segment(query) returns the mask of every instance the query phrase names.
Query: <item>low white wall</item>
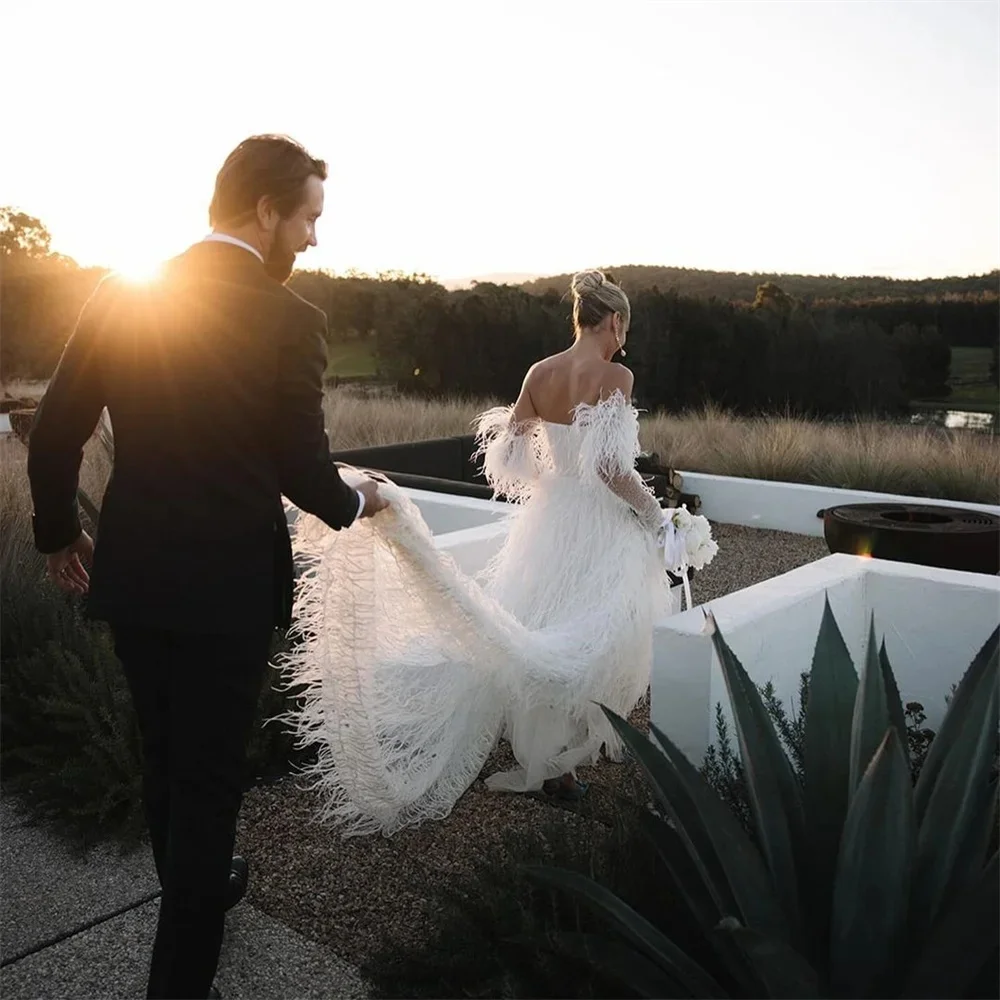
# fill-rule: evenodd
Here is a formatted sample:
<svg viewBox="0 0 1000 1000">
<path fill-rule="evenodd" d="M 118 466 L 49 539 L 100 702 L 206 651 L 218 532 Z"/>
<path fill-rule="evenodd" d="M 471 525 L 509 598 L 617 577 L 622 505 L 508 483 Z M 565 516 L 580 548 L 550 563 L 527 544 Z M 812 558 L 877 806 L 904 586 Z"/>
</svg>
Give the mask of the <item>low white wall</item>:
<svg viewBox="0 0 1000 1000">
<path fill-rule="evenodd" d="M 492 525 L 509 516 L 512 511 L 511 505 L 491 500 L 460 496 L 408 488 L 404 492 L 416 504 L 434 536 L 462 531 L 484 525 Z"/>
<path fill-rule="evenodd" d="M 407 488 L 403 492 L 415 503 L 433 535 L 443 536 L 473 528 L 498 524 L 510 515 L 512 508 L 508 504 L 471 497 L 465 497 Z M 288 523 L 293 526 L 301 511 L 285 499 L 284 504 Z"/>
<path fill-rule="evenodd" d="M 823 521 L 815 515 L 821 509 L 842 504 L 886 502 L 925 504 L 935 506 L 956 506 L 1000 516 L 1000 506 L 967 503 L 880 493 L 710 475 L 702 473 L 682 472 L 684 491 L 700 495 L 702 502 L 702 513 L 713 522 L 748 526 L 819 537 L 823 537 Z M 436 536 L 501 521 L 515 511 L 514 505 L 491 500 L 457 496 L 410 488 L 404 491 L 419 507 L 432 532 Z"/>
<path fill-rule="evenodd" d="M 871 503 L 908 503 L 969 509 L 1000 516 L 1000 506 L 799 484 L 682 472 L 684 492 L 698 494 L 702 501 L 702 513 L 713 522 L 741 525 L 823 538 L 823 520 L 816 515 L 821 509 L 844 504 Z M 418 490 L 406 490 L 425 514 L 434 535 L 501 520 L 513 512 L 513 505 L 495 501 L 453 496 Z"/>
<path fill-rule="evenodd" d="M 873 570 L 865 574 L 867 606 L 875 609 L 878 640 L 885 638 L 887 653 L 897 678 L 903 700 L 920 702 L 926 710 L 929 724 L 936 729 L 946 710 L 945 697 L 959 680 L 990 633 L 1000 622 L 1000 578 L 970 573 L 955 573 L 918 566 L 922 573 L 906 572 L 907 564 L 872 560 Z"/>
<path fill-rule="evenodd" d="M 722 598 L 709 606 L 724 636 L 755 683 L 773 682 L 778 698 L 798 712 L 799 675 L 810 668 L 826 595 L 859 671 L 864 663 L 870 614 L 874 611 L 877 642 L 884 638 L 903 701 L 922 702 L 932 729 L 943 717 L 947 695 L 1000 618 L 1000 578 L 837 554 Z M 715 737 L 715 705 L 728 706 L 728 698 L 701 607 L 664 620 L 655 628 L 651 718 L 694 762 L 700 762 Z"/>
<path fill-rule="evenodd" d="M 493 523 L 451 532 L 435 537 L 435 543 L 438 549 L 451 555 L 461 570 L 469 576 L 476 576 L 499 551 L 507 535 L 509 524 L 505 521 L 498 521 Z"/>
<path fill-rule="evenodd" d="M 795 484 L 729 477 L 681 471 L 684 492 L 700 495 L 703 513 L 710 521 L 755 527 L 813 536 L 823 537 L 823 520 L 816 516 L 818 511 L 835 505 L 865 503 L 913 503 L 937 506 L 959 507 L 1000 515 L 1000 506 L 969 503 L 800 484 Z"/>
</svg>

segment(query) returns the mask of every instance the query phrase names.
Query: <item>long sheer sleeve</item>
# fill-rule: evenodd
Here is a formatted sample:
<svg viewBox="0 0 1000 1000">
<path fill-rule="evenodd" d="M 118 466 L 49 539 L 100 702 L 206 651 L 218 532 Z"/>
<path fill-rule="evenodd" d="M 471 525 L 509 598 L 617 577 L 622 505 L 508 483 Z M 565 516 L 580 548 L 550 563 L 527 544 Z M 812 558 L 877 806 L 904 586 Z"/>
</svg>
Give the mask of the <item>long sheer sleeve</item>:
<svg viewBox="0 0 1000 1000">
<path fill-rule="evenodd" d="M 537 421 L 519 425 L 514 422 L 512 406 L 493 408 L 477 416 L 474 424 L 477 446 L 475 457 L 483 459 L 483 471 L 489 485 L 513 503 L 526 499 L 541 470 L 537 439 Z"/>
<path fill-rule="evenodd" d="M 581 453 L 582 472 L 596 474 L 611 490 L 634 510 L 644 526 L 655 533 L 662 523 L 663 515 L 658 500 L 634 467 L 639 453 L 638 413 L 619 391 L 596 405 L 577 408 L 577 419 L 584 432 Z"/>
<path fill-rule="evenodd" d="M 633 508 L 642 524 L 654 533 L 658 531 L 663 519 L 663 511 L 653 492 L 644 482 L 638 472 L 633 469 L 629 474 L 608 474 L 598 469 L 598 473 L 609 489 Z"/>
</svg>

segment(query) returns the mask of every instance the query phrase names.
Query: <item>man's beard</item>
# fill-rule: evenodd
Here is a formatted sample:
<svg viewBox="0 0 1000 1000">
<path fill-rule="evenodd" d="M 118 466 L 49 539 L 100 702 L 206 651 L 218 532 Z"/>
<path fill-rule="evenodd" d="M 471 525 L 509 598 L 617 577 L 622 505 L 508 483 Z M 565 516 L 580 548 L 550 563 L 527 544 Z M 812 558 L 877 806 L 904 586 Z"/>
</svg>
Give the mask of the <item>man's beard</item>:
<svg viewBox="0 0 1000 1000">
<path fill-rule="evenodd" d="M 265 270 L 270 277 L 283 284 L 288 280 L 292 273 L 296 255 L 294 251 L 288 248 L 279 230 L 265 260 Z"/>
</svg>

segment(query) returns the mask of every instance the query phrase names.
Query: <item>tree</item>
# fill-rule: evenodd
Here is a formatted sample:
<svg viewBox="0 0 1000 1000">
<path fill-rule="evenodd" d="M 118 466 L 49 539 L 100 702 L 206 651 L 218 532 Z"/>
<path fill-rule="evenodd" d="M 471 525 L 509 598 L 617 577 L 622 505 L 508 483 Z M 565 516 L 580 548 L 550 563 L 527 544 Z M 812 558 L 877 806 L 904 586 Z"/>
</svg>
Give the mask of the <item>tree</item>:
<svg viewBox="0 0 1000 1000">
<path fill-rule="evenodd" d="M 50 377 L 83 305 L 105 272 L 98 268 L 80 268 L 71 259 L 51 251 L 51 239 L 48 229 L 40 220 L 7 205 L 0 210 L 0 381 L 13 378 L 46 379 Z"/>
<path fill-rule="evenodd" d="M 926 399 L 945 398 L 950 392 L 948 384 L 951 361 L 951 348 L 933 325 L 919 328 L 915 324 L 907 323 L 895 328 L 892 333 L 892 343 L 902 366 L 903 388 L 909 399 Z"/>
<path fill-rule="evenodd" d="M 768 281 L 758 285 L 754 301 L 751 308 L 755 310 L 764 308 L 772 310 L 782 315 L 787 315 L 791 313 L 796 305 L 795 300 L 774 282 Z"/>
<path fill-rule="evenodd" d="M 48 257 L 51 252 L 51 235 L 40 220 L 9 206 L 0 207 L 0 255 L 8 258 L 17 256 L 38 259 Z"/>
</svg>

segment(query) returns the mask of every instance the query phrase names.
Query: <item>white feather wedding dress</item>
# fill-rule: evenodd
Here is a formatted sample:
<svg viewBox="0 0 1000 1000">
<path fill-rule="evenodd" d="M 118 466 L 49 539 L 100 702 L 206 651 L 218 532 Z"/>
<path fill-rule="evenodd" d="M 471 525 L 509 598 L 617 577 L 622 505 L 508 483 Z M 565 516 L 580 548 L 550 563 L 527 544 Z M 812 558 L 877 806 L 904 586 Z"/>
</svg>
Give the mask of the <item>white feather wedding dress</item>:
<svg viewBox="0 0 1000 1000">
<path fill-rule="evenodd" d="M 343 825 L 345 834 L 393 833 L 407 826 L 446 816 L 477 776 L 500 735 L 509 737 L 520 768 L 486 777 L 494 790 L 526 791 L 598 757 L 602 746 L 616 759 L 621 745 L 597 704 L 625 715 L 646 692 L 649 681 L 654 620 L 672 611 L 672 596 L 655 536 L 663 518 L 658 503 L 633 468 L 639 446 L 637 413 L 620 393 L 598 404 L 578 407 L 571 425 L 538 422 L 524 435 L 514 432 L 511 408 L 497 408 L 480 416 L 477 429 L 486 476 L 494 489 L 517 502 L 504 546 L 478 579 L 469 578 L 435 543 L 416 506 L 391 482 L 380 486 L 390 508 L 344 532 L 333 532 L 312 516 L 300 516 L 295 533 L 297 556 L 307 562 L 295 608 L 303 640 L 281 665 L 287 684 L 305 687 L 300 707 L 287 717 L 303 745 L 315 745 L 319 756 L 309 771 L 322 798 L 324 817 Z"/>
</svg>

